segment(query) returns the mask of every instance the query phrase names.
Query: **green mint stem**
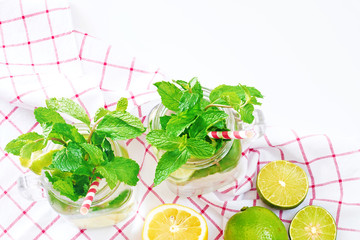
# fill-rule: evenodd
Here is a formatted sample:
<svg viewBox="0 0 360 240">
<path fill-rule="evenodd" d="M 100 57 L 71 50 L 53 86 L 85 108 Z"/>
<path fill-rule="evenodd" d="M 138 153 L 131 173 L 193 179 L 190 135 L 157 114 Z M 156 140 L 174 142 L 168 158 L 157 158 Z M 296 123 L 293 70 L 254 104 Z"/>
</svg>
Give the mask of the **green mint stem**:
<svg viewBox="0 0 360 240">
<path fill-rule="evenodd" d="M 50 138 L 51 141 L 55 141 L 59 142 L 64 145 L 67 146 L 67 143 L 61 139 L 52 137 L 53 138 Z M 44 140 L 44 138 L 41 138 L 37 140 L 34 142 L 39 142 Z"/>
<path fill-rule="evenodd" d="M 210 104 L 206 106 L 204 110 L 206 110 L 211 107 L 215 107 L 228 108 L 233 108 L 231 106 L 218 104 Z"/>
<path fill-rule="evenodd" d="M 59 142 L 66 146 L 67 146 L 67 143 L 61 139 L 57 138 L 50 138 L 50 140 Z"/>
<path fill-rule="evenodd" d="M 98 124 L 102 121 L 103 117 L 101 118 L 97 121 L 95 122 L 93 126 L 90 130 L 90 133 L 87 140 L 87 143 L 90 143 L 91 141 L 92 136 Z"/>
</svg>

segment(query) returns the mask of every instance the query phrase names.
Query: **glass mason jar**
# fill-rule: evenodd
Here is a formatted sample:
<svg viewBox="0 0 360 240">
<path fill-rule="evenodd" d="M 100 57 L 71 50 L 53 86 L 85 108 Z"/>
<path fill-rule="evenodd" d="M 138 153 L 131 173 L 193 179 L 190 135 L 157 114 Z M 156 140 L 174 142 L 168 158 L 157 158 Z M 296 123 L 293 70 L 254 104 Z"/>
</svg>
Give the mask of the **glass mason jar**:
<svg viewBox="0 0 360 240">
<path fill-rule="evenodd" d="M 52 187 L 52 185 L 48 180 L 43 171 L 40 177 L 32 175 L 21 177 L 18 182 L 19 188 L 22 195 L 31 200 L 40 200 L 39 192 L 40 194 L 39 187 L 45 190 L 47 200 L 55 211 L 64 216 L 71 222 L 80 228 L 96 228 L 114 225 L 126 219 L 135 211 L 136 205 L 136 196 L 135 187 L 129 186 L 120 182 L 112 189 L 107 185 L 106 180 L 101 180 L 89 211 L 86 215 L 82 215 L 79 211 L 84 200 L 84 196 L 75 202 L 62 195 Z M 115 156 L 120 156 L 128 158 L 128 154 L 122 142 L 109 140 L 112 146 Z M 46 152 L 54 149 L 58 149 L 63 146 L 49 142 L 48 146 L 43 150 Z M 80 133 L 86 137 L 89 133 L 89 129 L 82 125 L 76 125 L 78 128 Z"/>
<path fill-rule="evenodd" d="M 241 161 L 242 149 L 246 149 L 251 141 L 261 136 L 264 130 L 263 113 L 259 110 L 254 110 L 255 119 L 252 124 L 248 124 L 238 121 L 239 116 L 237 112 L 230 108 L 218 108 L 228 114 L 226 121 L 226 127 L 232 131 L 255 129 L 256 135 L 251 139 L 233 139 L 229 141 L 224 141 L 223 145 L 211 158 L 203 159 L 197 159 L 192 157 L 181 167 L 170 175 L 166 180 L 168 186 L 171 191 L 179 196 L 195 196 L 214 191 L 233 182 L 242 175 L 245 174 L 247 165 L 244 161 Z M 161 129 L 160 117 L 171 113 L 164 105 L 160 103 L 152 109 L 149 115 L 148 122 L 149 130 L 154 130 Z M 153 147 L 153 150 L 158 160 L 164 152 Z M 211 90 L 204 88 L 204 100 L 208 100 Z"/>
</svg>

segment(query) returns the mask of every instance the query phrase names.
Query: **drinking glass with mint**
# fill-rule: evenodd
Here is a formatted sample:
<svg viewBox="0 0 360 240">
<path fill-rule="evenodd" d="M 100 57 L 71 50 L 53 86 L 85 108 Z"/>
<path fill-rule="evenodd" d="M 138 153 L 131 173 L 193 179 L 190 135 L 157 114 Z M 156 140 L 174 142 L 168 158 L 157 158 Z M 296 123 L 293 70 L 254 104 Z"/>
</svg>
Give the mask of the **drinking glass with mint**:
<svg viewBox="0 0 360 240">
<path fill-rule="evenodd" d="M 162 81 L 154 84 L 161 98 L 161 103 L 154 108 L 149 116 L 149 132 L 146 138 L 151 145 L 158 159 L 154 180 L 155 186 L 166 180 L 170 189 L 176 194 L 183 196 L 193 196 L 213 191 L 234 181 L 239 175 L 242 169 L 240 163 L 242 143 L 240 139 L 217 139 L 209 137 L 208 132 L 239 131 L 252 128 L 256 125 L 254 121 L 255 115 L 260 113 L 255 107 L 262 104 L 258 100 L 264 97 L 256 88 L 239 84 L 235 86 L 221 85 L 212 90 L 202 87 L 197 78 L 193 78 L 188 82 L 179 80 L 171 82 Z"/>
<path fill-rule="evenodd" d="M 6 146 L 5 151 L 18 156 L 22 166 L 28 168 L 33 172 L 40 175 L 40 184 L 45 188 L 49 202 L 56 211 L 66 216 L 75 224 L 81 228 L 99 227 L 113 225 L 127 217 L 135 207 L 134 187 L 138 181 L 139 166 L 136 161 L 129 158 L 126 148 L 122 141 L 140 136 L 146 130 L 140 120 L 126 111 L 128 103 L 126 98 L 120 98 L 115 111 L 110 111 L 104 108 L 98 109 L 92 123 L 84 109 L 69 98 L 51 98 L 46 101 L 46 107 L 39 107 L 34 110 L 35 118 L 42 128 L 42 134 L 35 132 L 26 133 L 11 141 Z M 99 187 L 87 215 L 80 215 L 79 209 L 91 185 L 96 179 L 100 179 Z M 27 186 L 33 183 L 25 178 L 19 182 L 24 191 L 30 191 Z M 74 124 L 67 123 L 60 113 L 68 115 L 78 123 Z"/>
</svg>

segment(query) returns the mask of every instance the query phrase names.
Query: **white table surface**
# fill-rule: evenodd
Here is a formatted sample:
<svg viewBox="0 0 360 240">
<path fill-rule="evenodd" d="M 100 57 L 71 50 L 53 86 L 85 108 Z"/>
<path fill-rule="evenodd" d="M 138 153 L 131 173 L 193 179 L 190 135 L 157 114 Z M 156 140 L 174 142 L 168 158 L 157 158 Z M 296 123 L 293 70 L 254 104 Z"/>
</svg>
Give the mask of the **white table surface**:
<svg viewBox="0 0 360 240">
<path fill-rule="evenodd" d="M 221 84 L 235 84 L 240 83 L 255 86 L 260 89 L 265 97 L 263 107 L 267 123 L 291 128 L 308 133 L 325 133 L 334 137 L 345 137 L 349 142 L 360 141 L 360 20 L 360 1 L 354 0 L 309 0 L 297 1 L 275 0 L 270 1 L 264 0 L 253 1 L 235 0 L 210 1 L 206 0 L 189 0 L 175 1 L 157 0 L 147 1 L 143 0 L 133 1 L 107 0 L 70 0 L 75 29 L 85 32 L 118 46 L 122 47 L 135 56 L 150 64 L 159 66 L 163 72 L 175 79 L 187 80 L 197 75 L 202 84 L 211 87 Z"/>
</svg>

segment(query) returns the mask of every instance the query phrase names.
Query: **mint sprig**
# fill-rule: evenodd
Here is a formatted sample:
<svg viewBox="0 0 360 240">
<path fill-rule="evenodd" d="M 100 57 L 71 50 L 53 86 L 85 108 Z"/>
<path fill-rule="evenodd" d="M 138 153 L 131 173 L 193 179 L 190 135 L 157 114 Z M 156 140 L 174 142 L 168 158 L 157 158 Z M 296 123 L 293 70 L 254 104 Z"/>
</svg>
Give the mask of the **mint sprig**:
<svg viewBox="0 0 360 240">
<path fill-rule="evenodd" d="M 111 145 L 110 140 L 116 141 L 136 138 L 146 130 L 140 120 L 126 111 L 128 103 L 126 98 L 122 98 L 118 101 L 117 106 L 115 111 L 110 111 L 104 108 L 99 108 L 94 117 L 94 121 L 92 124 L 85 110 L 79 105 L 70 99 L 62 98 L 52 98 L 45 101 L 47 107 L 39 107 L 34 110 L 34 114 L 36 119 L 39 123 L 43 130 L 43 134 L 32 132 L 24 134 L 11 141 L 6 146 L 4 150 L 19 157 L 21 165 L 28 168 L 37 174 L 41 174 L 42 170 L 45 170 L 45 175 L 52 184 L 54 189 L 58 190 L 61 194 L 75 201 L 86 195 L 88 189 L 92 181 L 97 177 L 105 179 L 111 189 L 115 187 L 119 181 L 132 186 L 136 185 L 138 181 L 139 166 L 135 161 L 124 157 L 116 157 Z M 72 125 L 66 122 L 60 113 L 68 115 L 82 122 L 87 130 L 88 133 L 79 132 L 78 125 Z M 49 140 L 56 144 L 61 145 L 59 149 L 42 152 Z"/>
<path fill-rule="evenodd" d="M 241 121 L 248 123 L 252 123 L 254 119 L 253 112 L 255 108 L 254 105 L 261 105 L 258 99 L 263 98 L 262 94 L 256 88 L 243 85 L 232 86 L 226 85 L 221 85 L 212 90 L 208 100 L 204 99 L 203 88 L 196 77 L 187 82 L 182 80 L 178 80 L 171 82 L 164 81 L 155 83 L 163 105 L 174 113 L 160 117 L 160 121 L 161 129 L 153 129 L 147 135 L 146 139 L 152 146 L 163 152 L 156 168 L 154 182 L 155 186 L 159 184 L 175 171 L 188 161 L 190 157 L 201 159 L 205 159 L 214 155 L 221 147 L 225 140 L 221 139 L 211 139 L 206 135 L 210 131 L 227 131 L 226 120 L 229 115 L 219 108 L 231 108 L 239 114 Z"/>
</svg>

